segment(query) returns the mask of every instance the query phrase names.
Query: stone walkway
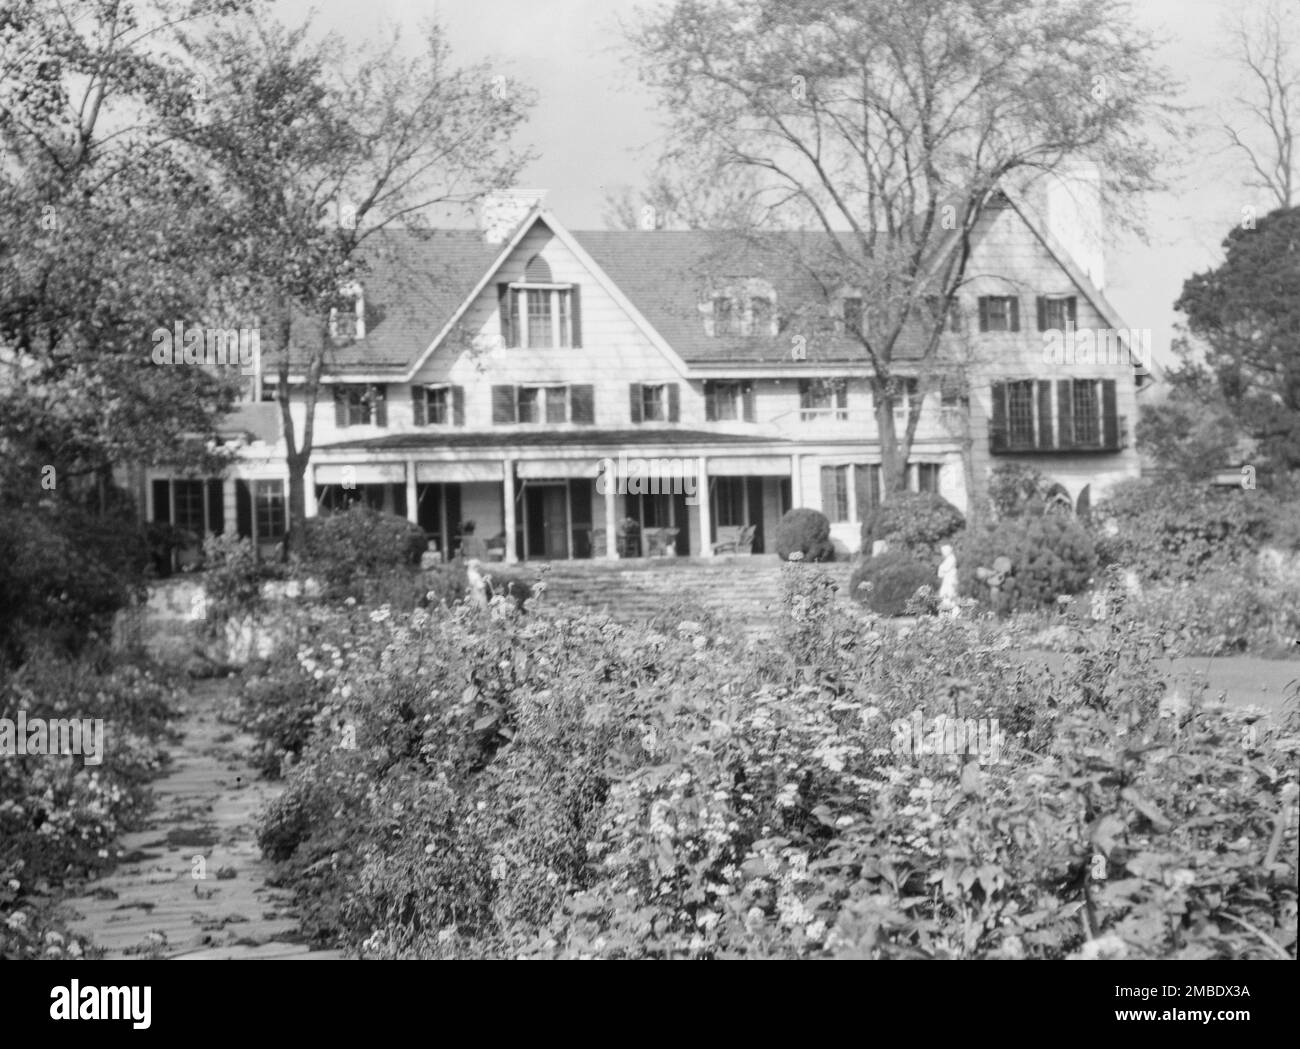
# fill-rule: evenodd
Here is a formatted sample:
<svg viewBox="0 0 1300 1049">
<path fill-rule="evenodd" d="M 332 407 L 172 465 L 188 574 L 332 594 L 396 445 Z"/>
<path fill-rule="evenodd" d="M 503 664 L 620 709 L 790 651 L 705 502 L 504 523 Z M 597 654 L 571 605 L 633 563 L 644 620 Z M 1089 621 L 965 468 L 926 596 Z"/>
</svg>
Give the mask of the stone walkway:
<svg viewBox="0 0 1300 1049">
<path fill-rule="evenodd" d="M 195 683 L 184 700 L 177 727 L 182 736 L 165 775 L 153 783 L 156 804 L 145 829 L 122 836 L 123 859 L 110 875 L 87 886 L 85 895 L 66 901 L 75 915 L 68 926 L 103 949 L 107 958 L 156 957 L 194 959 L 274 958 L 331 959 L 342 956 L 339 951 L 313 951 L 301 941 L 286 891 L 268 886 L 269 866 L 262 860 L 256 841 L 256 815 L 282 788 L 261 778 L 242 758 L 253 741 L 217 719 L 217 707 L 232 686 L 221 679 Z"/>
</svg>

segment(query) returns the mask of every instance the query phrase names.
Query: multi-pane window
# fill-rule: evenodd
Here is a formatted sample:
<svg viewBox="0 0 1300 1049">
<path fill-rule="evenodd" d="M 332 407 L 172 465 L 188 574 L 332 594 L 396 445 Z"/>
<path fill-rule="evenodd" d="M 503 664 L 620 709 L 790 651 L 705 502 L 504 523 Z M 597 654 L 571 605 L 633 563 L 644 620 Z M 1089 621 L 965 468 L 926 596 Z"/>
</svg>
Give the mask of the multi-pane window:
<svg viewBox="0 0 1300 1049">
<path fill-rule="evenodd" d="M 800 421 L 809 421 L 821 418 L 834 418 L 842 421 L 848 419 L 847 400 L 847 381 L 843 379 L 811 379 L 800 381 Z"/>
<path fill-rule="evenodd" d="M 498 289 L 502 335 L 505 346 L 512 348 L 539 348 L 568 347 L 577 345 L 575 288 L 568 286 L 536 286 L 525 284 L 501 284 Z"/>
<path fill-rule="evenodd" d="M 1064 331 L 1075 324 L 1077 313 L 1077 300 L 1075 296 L 1039 296 L 1039 331 Z"/>
<path fill-rule="evenodd" d="M 716 336 L 735 335 L 735 315 L 731 298 L 726 296 L 716 296 L 712 299 L 713 317 L 713 329 Z"/>
<path fill-rule="evenodd" d="M 843 319 L 845 330 L 851 334 L 859 334 L 863 333 L 864 315 L 864 300 L 860 297 L 846 297 L 843 301 Z"/>
<path fill-rule="evenodd" d="M 1019 332 L 1019 319 L 1018 298 L 1011 296 L 984 296 L 979 298 L 980 330 L 986 332 Z"/>
<path fill-rule="evenodd" d="M 934 463 L 917 463 L 916 468 L 916 491 L 924 493 L 938 493 L 940 477 L 941 465 Z"/>
<path fill-rule="evenodd" d="M 842 522 L 849 521 L 849 486 L 850 466 L 822 466 L 821 471 L 822 512 L 833 522 Z"/>
<path fill-rule="evenodd" d="M 567 386 L 559 385 L 546 387 L 545 391 L 546 413 L 546 422 L 551 423 L 563 423 L 567 421 L 568 410 Z"/>
<path fill-rule="evenodd" d="M 752 410 L 750 404 L 750 388 L 747 383 L 726 381 L 705 381 L 706 418 L 710 421 L 735 421 L 739 420 L 752 421 Z"/>
<path fill-rule="evenodd" d="M 765 297 L 751 297 L 750 304 L 751 334 L 756 335 L 771 335 L 774 310 L 772 301 Z"/>
<path fill-rule="evenodd" d="M 893 410 L 895 427 L 900 430 L 907 425 L 913 410 L 919 411 L 921 407 L 920 386 L 918 377 L 894 377 L 893 382 Z"/>
<path fill-rule="evenodd" d="M 493 385 L 492 390 L 492 422 L 497 425 L 522 424 L 561 424 L 570 423 L 589 425 L 594 423 L 594 407 L 593 386 L 586 384 L 568 385 L 535 383 L 526 385 Z M 453 405 L 453 416 L 463 420 L 463 409 Z M 459 398 L 458 388 L 453 389 L 453 400 Z"/>
<path fill-rule="evenodd" d="M 654 385 L 644 384 L 641 388 L 642 421 L 668 421 L 668 404 L 666 386 L 662 384 Z"/>
<path fill-rule="evenodd" d="M 746 486 L 744 478 L 736 477 L 723 477 L 717 479 L 715 489 L 715 504 L 716 524 L 723 527 L 734 526 L 742 526 L 746 524 Z"/>
<path fill-rule="evenodd" d="M 555 334 L 553 329 L 552 308 L 552 297 L 550 291 L 530 290 L 525 291 L 527 306 L 527 346 L 538 348 L 548 348 L 554 345 Z"/>
<path fill-rule="evenodd" d="M 336 425 L 341 427 L 373 424 L 386 427 L 385 389 L 381 386 L 351 385 L 335 386 Z"/>
<path fill-rule="evenodd" d="M 540 415 L 539 404 L 541 396 L 541 387 L 518 387 L 518 422 L 523 423 L 536 423 L 540 421 Z"/>
<path fill-rule="evenodd" d="M 180 528 L 201 535 L 205 530 L 206 519 L 204 498 L 205 484 L 200 480 L 175 480 L 173 484 L 174 514 L 174 523 Z"/>
<path fill-rule="evenodd" d="M 1099 445 L 1101 441 L 1099 385 L 1098 380 L 1073 380 L 1071 394 L 1074 444 L 1080 446 Z"/>
<path fill-rule="evenodd" d="M 427 425 L 445 425 L 451 422 L 451 406 L 450 389 L 446 387 L 425 387 L 423 393 L 425 404 L 425 420 Z"/>
<path fill-rule="evenodd" d="M 286 520 L 283 482 L 262 480 L 255 483 L 254 494 L 257 536 L 261 540 L 277 540 L 283 537 L 286 531 Z"/>
<path fill-rule="evenodd" d="M 1012 446 L 1033 446 L 1035 439 L 1034 403 L 1034 382 L 1029 380 L 1011 382 L 1007 384 L 1007 415 L 1009 436 Z"/>
</svg>

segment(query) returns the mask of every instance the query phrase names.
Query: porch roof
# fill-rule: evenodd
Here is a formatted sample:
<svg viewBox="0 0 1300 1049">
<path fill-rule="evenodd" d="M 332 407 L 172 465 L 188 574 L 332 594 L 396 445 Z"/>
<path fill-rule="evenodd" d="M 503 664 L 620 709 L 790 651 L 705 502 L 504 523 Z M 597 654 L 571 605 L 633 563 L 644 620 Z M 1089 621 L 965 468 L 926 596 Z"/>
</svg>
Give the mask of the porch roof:
<svg viewBox="0 0 1300 1049">
<path fill-rule="evenodd" d="M 402 450 L 423 451 L 473 449 L 491 450 L 520 447 L 556 448 L 598 445 L 609 447 L 683 445 L 697 446 L 720 445 L 794 445 L 790 439 L 776 436 L 759 436 L 680 429 L 644 429 L 606 430 L 585 429 L 485 432 L 414 432 L 316 445 L 317 450 L 352 450 L 381 452 Z"/>
</svg>

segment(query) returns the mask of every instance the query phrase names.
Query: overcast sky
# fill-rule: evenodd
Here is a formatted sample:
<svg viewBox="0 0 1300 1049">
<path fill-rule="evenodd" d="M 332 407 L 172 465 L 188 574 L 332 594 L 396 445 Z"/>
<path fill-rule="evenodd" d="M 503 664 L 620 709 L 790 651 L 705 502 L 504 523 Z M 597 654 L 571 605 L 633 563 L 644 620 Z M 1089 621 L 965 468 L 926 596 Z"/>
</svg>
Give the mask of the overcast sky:
<svg viewBox="0 0 1300 1049">
<path fill-rule="evenodd" d="M 642 186 L 662 133 L 654 99 L 638 84 L 618 30 L 619 19 L 629 19 L 644 0 L 276 0 L 274 6 L 286 21 L 298 21 L 313 9 L 319 26 L 366 37 L 386 23 L 413 29 L 432 16 L 444 25 L 457 60 L 493 59 L 506 72 L 533 86 L 540 98 L 523 136 L 541 155 L 521 180 L 522 185 L 548 189 L 548 204 L 570 229 L 604 228 L 605 191 L 623 186 Z M 1184 142 L 1164 174 L 1174 188 L 1144 201 L 1147 241 L 1116 233 L 1107 251 L 1107 293 L 1130 327 L 1151 328 L 1158 361 L 1164 359 L 1176 316 L 1172 307 L 1185 278 L 1220 258 L 1220 242 L 1248 204 L 1269 211 L 1266 198 L 1246 189 L 1246 172 L 1212 132 L 1214 111 L 1231 92 L 1231 69 L 1222 52 L 1224 12 L 1236 12 L 1260 0 L 1136 0 L 1136 18 L 1166 40 L 1161 59 L 1184 85 L 1183 104 L 1195 107 L 1206 132 Z"/>
</svg>

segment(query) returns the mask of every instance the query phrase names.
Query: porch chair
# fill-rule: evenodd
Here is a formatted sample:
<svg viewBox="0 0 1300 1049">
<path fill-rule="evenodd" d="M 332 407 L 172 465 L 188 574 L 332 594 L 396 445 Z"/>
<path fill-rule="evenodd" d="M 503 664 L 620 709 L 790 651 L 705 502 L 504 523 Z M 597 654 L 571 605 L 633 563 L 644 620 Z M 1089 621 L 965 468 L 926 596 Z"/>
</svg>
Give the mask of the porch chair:
<svg viewBox="0 0 1300 1049">
<path fill-rule="evenodd" d="M 712 550 L 716 554 L 728 552 L 747 555 L 751 554 L 756 530 L 756 525 L 751 524 L 744 526 L 723 526 L 718 529 L 719 536 L 726 536 L 714 543 Z"/>
<path fill-rule="evenodd" d="M 506 537 L 504 532 L 501 532 L 488 541 L 486 549 L 488 559 L 494 561 L 504 561 L 506 554 Z"/>
</svg>

